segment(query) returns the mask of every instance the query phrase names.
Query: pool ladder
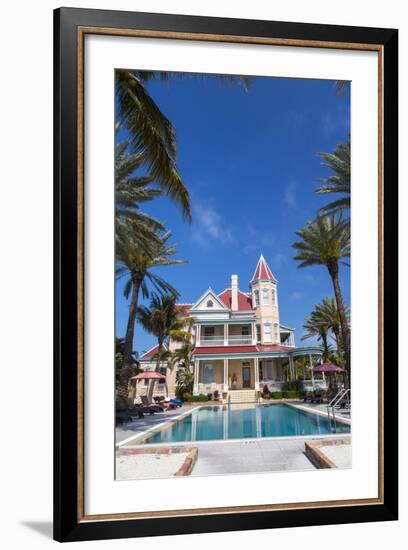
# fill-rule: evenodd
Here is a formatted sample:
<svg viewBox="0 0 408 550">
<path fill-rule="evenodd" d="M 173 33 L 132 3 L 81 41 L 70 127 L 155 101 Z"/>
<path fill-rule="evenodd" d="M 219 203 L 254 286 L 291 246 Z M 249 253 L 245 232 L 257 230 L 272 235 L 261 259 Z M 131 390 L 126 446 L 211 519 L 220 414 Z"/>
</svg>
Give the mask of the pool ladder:
<svg viewBox="0 0 408 550">
<path fill-rule="evenodd" d="M 341 401 L 343 401 L 346 397 L 347 395 L 347 403 L 350 407 L 350 397 L 351 393 L 350 389 L 344 389 L 344 388 L 340 390 L 330 402 L 327 406 L 327 410 L 328 416 L 329 421 L 333 420 L 335 424 L 336 422 L 335 409 Z"/>
</svg>

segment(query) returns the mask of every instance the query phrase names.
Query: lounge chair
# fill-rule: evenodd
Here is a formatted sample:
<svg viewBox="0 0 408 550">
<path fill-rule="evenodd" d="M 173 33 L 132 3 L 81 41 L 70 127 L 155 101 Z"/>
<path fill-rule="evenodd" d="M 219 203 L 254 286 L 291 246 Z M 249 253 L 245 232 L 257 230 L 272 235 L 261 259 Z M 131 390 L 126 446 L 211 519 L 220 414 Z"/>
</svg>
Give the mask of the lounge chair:
<svg viewBox="0 0 408 550">
<path fill-rule="evenodd" d="M 141 401 L 143 406 L 154 412 L 163 412 L 165 408 L 160 404 L 160 405 L 153 402 L 149 402 L 149 399 L 145 396 L 140 396 Z"/>
</svg>

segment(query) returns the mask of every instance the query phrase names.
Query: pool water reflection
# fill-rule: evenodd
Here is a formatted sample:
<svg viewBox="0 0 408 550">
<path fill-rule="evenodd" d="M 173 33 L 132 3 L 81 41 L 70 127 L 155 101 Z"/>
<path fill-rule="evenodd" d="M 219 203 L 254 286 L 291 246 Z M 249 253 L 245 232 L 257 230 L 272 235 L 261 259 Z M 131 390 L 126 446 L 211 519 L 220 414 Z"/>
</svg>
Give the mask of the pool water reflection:
<svg viewBox="0 0 408 550">
<path fill-rule="evenodd" d="M 144 444 L 163 443 L 171 443 L 191 441 L 221 440 L 272 437 L 317 435 L 350 432 L 350 425 L 340 422 L 332 423 L 327 417 L 302 411 L 293 407 L 283 404 L 272 405 L 250 405 L 206 406 L 195 410 L 181 419 L 173 422 L 159 431 L 153 434 L 143 441 Z"/>
</svg>

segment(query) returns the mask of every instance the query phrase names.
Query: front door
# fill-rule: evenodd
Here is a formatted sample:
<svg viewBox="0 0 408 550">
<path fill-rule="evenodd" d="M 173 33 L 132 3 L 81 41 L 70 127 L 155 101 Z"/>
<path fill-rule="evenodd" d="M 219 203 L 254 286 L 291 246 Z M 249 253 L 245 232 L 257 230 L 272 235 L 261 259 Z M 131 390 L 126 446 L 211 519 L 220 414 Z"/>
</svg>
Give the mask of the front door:
<svg viewBox="0 0 408 550">
<path fill-rule="evenodd" d="M 242 384 L 243 388 L 250 388 L 251 384 L 250 375 L 250 367 L 243 367 L 242 370 L 242 380 L 243 380 Z"/>
</svg>

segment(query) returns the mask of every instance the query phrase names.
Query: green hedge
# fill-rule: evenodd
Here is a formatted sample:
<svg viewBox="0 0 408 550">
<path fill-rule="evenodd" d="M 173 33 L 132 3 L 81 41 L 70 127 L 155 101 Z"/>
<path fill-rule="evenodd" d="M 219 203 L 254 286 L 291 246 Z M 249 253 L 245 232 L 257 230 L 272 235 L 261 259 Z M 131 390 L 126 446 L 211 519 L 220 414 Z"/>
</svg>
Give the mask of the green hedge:
<svg viewBox="0 0 408 550">
<path fill-rule="evenodd" d="M 190 402 L 205 402 L 209 401 L 209 400 L 208 396 L 204 394 L 201 394 L 197 396 L 193 395 L 189 397 L 188 397 L 187 401 Z"/>
<path fill-rule="evenodd" d="M 282 392 L 272 392 L 271 395 L 272 399 L 281 399 L 283 395 Z"/>
<path fill-rule="evenodd" d="M 285 391 L 283 392 L 283 396 L 284 398 L 288 398 L 293 399 L 298 398 L 299 394 L 297 391 L 293 390 L 288 390 L 290 391 Z"/>
</svg>

